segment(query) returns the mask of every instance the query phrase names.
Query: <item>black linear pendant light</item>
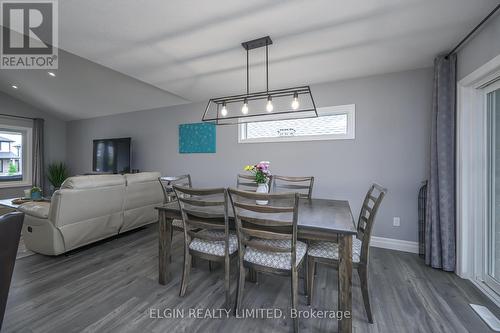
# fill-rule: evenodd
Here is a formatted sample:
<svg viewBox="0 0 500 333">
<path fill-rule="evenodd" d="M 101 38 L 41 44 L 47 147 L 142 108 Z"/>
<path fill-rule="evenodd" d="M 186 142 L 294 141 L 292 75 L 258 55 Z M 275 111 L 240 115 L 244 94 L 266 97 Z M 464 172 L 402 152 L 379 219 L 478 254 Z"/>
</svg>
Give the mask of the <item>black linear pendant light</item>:
<svg viewBox="0 0 500 333">
<path fill-rule="evenodd" d="M 242 43 L 243 48 L 246 50 L 246 93 L 244 94 L 222 97 L 210 99 L 201 120 L 206 121 L 214 122 L 218 125 L 222 125 L 237 124 L 251 122 L 305 118 L 316 117 L 318 116 L 314 100 L 309 86 L 303 86 L 273 90 L 269 90 L 269 55 L 268 48 L 272 42 L 270 37 L 268 36 Z M 266 47 L 266 91 L 249 93 L 249 51 L 256 48 Z"/>
</svg>

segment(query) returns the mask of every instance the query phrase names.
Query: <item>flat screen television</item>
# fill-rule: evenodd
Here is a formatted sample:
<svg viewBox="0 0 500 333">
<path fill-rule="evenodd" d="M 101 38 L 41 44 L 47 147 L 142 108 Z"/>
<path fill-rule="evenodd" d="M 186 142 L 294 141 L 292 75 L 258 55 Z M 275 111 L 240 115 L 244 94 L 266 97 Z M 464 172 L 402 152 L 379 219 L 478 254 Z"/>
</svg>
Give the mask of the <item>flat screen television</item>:
<svg viewBox="0 0 500 333">
<path fill-rule="evenodd" d="M 119 138 L 115 139 L 101 139 L 93 141 L 93 172 L 98 173 L 129 173 L 131 169 L 131 138 Z"/>
</svg>

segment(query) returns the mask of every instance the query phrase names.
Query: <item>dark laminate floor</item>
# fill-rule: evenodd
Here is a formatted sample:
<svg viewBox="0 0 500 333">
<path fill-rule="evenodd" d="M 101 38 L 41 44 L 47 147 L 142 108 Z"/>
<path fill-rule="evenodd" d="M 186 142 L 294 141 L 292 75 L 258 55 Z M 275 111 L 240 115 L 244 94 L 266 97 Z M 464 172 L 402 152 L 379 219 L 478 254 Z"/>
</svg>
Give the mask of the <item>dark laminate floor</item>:
<svg viewBox="0 0 500 333">
<path fill-rule="evenodd" d="M 150 319 L 149 308 L 165 309 L 170 308 L 185 309 L 186 314 L 189 308 L 221 308 L 224 298 L 223 294 L 222 271 L 219 267 L 210 274 L 206 262 L 198 262 L 192 273 L 187 295 L 184 299 L 178 296 L 181 265 L 181 238 L 178 232 L 174 240 L 175 252 L 178 256 L 173 263 L 175 273 L 172 281 L 166 287 L 157 284 L 157 241 L 156 224 L 144 229 L 89 247 L 66 256 L 52 257 L 34 255 L 17 260 L 15 271 L 2 332 L 288 332 L 292 322 L 288 319 L 185 319 Z M 371 291 L 375 321 L 373 325 L 368 324 L 364 313 L 357 275 L 353 279 L 354 332 L 489 332 L 488 328 L 467 304 L 472 302 L 486 305 L 498 315 L 500 311 L 468 282 L 454 275 L 425 267 L 416 255 L 380 249 L 372 249 L 370 267 Z M 260 275 L 258 284 L 247 283 L 244 301 L 248 308 L 282 308 L 285 312 L 289 305 L 290 285 L 287 278 Z M 336 308 L 336 273 L 332 268 L 320 266 L 316 280 L 314 309 L 328 310 Z M 329 319 L 301 319 L 301 332 L 329 332 L 337 330 L 337 321 Z M 301 309 L 306 310 L 304 296 L 300 295 Z"/>
</svg>

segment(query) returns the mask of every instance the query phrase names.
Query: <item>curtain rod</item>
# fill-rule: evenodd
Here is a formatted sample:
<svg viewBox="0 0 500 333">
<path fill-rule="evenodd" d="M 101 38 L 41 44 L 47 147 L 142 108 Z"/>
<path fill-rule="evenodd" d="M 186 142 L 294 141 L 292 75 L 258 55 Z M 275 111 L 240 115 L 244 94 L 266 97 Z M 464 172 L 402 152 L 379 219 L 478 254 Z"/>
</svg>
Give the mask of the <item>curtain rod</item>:
<svg viewBox="0 0 500 333">
<path fill-rule="evenodd" d="M 481 22 L 454 47 L 445 57 L 447 59 L 465 43 L 482 25 L 492 16 L 500 9 L 500 5 L 499 3 Z"/>
<path fill-rule="evenodd" d="M 15 115 L 7 114 L 0 113 L 0 116 L 9 117 L 17 118 L 26 119 L 33 120 L 38 118 L 27 117 L 23 116 L 19 116 Z"/>
</svg>

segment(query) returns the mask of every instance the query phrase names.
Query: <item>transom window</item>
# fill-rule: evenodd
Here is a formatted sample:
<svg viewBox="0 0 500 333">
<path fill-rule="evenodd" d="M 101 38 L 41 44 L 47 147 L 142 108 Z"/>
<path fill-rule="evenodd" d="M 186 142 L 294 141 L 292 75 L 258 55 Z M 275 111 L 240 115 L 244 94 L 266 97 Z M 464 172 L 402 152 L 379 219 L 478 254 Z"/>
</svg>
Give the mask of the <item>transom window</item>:
<svg viewBox="0 0 500 333">
<path fill-rule="evenodd" d="M 277 120 L 254 122 L 242 124 L 239 125 L 239 143 L 276 142 L 293 141 L 355 139 L 355 104 L 346 105 L 318 108 L 318 117 L 314 118 L 307 118 L 283 120 Z"/>
</svg>

